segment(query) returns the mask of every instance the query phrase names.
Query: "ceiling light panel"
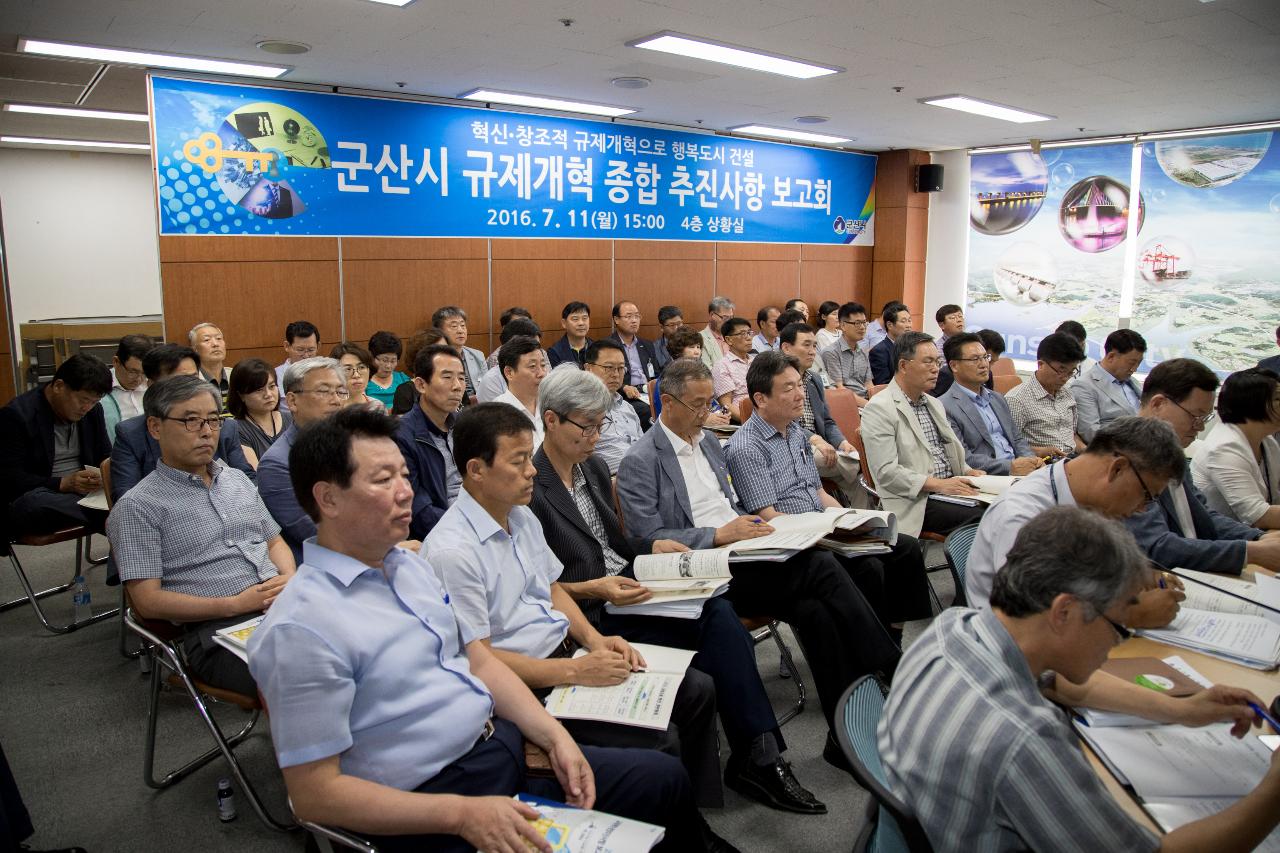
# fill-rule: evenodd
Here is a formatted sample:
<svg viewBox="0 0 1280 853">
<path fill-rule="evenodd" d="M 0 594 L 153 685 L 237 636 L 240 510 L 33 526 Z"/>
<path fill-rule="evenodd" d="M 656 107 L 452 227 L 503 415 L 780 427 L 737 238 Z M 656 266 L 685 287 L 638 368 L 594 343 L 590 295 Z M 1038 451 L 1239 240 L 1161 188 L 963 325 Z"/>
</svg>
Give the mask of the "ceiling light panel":
<svg viewBox="0 0 1280 853">
<path fill-rule="evenodd" d="M 106 141 L 59 139 L 32 137 L 8 136 L 0 136 L 0 143 L 29 144 L 91 148 L 134 150 L 149 151 L 150 145 L 143 143 L 111 142 Z"/>
<path fill-rule="evenodd" d="M 852 138 L 841 137 L 782 128 L 751 124 L 727 128 L 733 132 L 749 135 L 780 139 L 800 141 L 822 144 L 837 144 L 851 142 Z"/>
<path fill-rule="evenodd" d="M 149 116 L 145 113 L 124 112 L 44 105 L 6 103 L 2 109 L 10 112 L 81 118 L 130 121 L 146 123 Z"/>
<path fill-rule="evenodd" d="M 505 104 L 543 109 L 582 113 L 610 117 L 629 115 L 638 111 L 634 108 L 624 107 L 569 100 L 545 96 L 481 88 L 459 95 L 459 99 Z"/>
<path fill-rule="evenodd" d="M 652 50 L 689 57 L 802 79 L 809 79 L 844 72 L 844 67 L 823 65 L 794 58 L 668 31 L 664 31 L 650 36 L 628 42 L 628 46 Z"/>
<path fill-rule="evenodd" d="M 277 78 L 289 71 L 290 67 L 133 50 L 20 38 L 18 42 L 18 51 L 22 53 L 140 66 L 256 77 Z"/>
<path fill-rule="evenodd" d="M 1057 117 L 1024 110 L 959 94 L 919 99 L 922 104 L 937 106 L 1016 123 L 1027 123 L 1051 120 Z"/>
</svg>

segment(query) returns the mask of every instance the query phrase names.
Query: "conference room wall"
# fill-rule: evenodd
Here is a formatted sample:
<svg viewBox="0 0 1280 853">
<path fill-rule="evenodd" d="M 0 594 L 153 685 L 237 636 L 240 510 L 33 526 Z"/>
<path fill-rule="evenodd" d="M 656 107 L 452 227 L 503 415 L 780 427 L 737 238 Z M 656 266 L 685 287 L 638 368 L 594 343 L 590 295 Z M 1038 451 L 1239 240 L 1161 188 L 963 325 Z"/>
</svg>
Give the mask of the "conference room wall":
<svg viewBox="0 0 1280 853">
<path fill-rule="evenodd" d="M 220 324 L 228 338 L 228 362 L 255 354 L 275 363 L 282 359 L 282 331 L 288 322 L 306 317 L 317 324 L 326 343 L 342 336 L 364 342 L 375 329 L 388 329 L 404 336 L 428 324 L 431 310 L 445 304 L 459 304 L 470 316 L 471 345 L 487 352 L 496 346 L 500 311 L 514 304 L 528 308 L 553 342 L 560 335 L 560 313 L 565 302 L 580 298 L 592 306 L 592 336 L 610 333 L 610 308 L 622 298 L 636 302 L 643 314 L 642 337 L 657 337 L 657 309 L 666 303 L 682 306 L 688 323 L 703 324 L 706 304 L 714 294 L 730 296 L 753 321 L 756 308 L 799 296 L 815 307 L 822 299 L 866 301 L 871 294 L 872 250 L 868 247 L 812 245 L 667 242 L 662 241 L 254 237 L 165 236 L 160 239 L 165 324 L 169 338 L 178 339 L 200 320 Z"/>
</svg>

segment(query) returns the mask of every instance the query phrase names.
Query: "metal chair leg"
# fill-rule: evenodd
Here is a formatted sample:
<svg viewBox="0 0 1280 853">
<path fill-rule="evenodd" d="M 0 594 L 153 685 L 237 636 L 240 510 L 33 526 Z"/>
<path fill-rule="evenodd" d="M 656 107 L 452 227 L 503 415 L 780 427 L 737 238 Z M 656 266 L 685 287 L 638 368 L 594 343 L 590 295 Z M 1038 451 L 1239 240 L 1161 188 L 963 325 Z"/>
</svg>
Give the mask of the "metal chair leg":
<svg viewBox="0 0 1280 853">
<path fill-rule="evenodd" d="M 806 702 L 806 689 L 789 647 L 783 639 L 777 621 L 770 623 L 769 630 L 778 648 L 780 656 L 790 672 L 792 680 L 797 690 L 797 699 L 793 706 L 777 718 L 777 723 L 781 726 L 800 714 L 804 709 Z"/>
<path fill-rule="evenodd" d="M 128 659 L 141 659 L 148 651 L 144 643 L 139 643 L 137 647 L 131 650 L 128 647 L 130 633 L 124 616 L 127 605 L 125 587 L 122 581 L 120 585 L 120 598 L 121 602 L 119 608 L 121 616 L 120 626 L 119 651 L 122 656 Z"/>
<path fill-rule="evenodd" d="M 43 627 L 54 634 L 65 634 L 91 624 L 115 616 L 120 612 L 119 608 L 114 608 L 94 614 L 91 618 L 78 622 L 73 620 L 65 624 L 59 625 L 52 624 L 40 605 L 39 600 L 51 595 L 68 591 L 74 586 L 74 578 L 83 572 L 83 557 L 86 538 L 82 537 L 76 540 L 76 560 L 72 580 L 65 584 L 38 592 L 34 591 L 17 555 L 15 544 L 10 546 L 9 560 L 25 593 L 24 597 L 9 601 L 0 606 L 0 612 L 13 608 L 24 602 L 30 603 Z"/>
</svg>

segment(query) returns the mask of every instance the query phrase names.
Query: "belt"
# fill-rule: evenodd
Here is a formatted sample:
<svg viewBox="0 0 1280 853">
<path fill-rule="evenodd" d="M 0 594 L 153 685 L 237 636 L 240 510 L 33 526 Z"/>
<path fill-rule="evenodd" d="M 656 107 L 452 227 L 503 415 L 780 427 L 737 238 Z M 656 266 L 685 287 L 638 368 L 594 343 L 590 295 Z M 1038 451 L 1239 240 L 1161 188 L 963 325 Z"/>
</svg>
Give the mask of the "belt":
<svg viewBox="0 0 1280 853">
<path fill-rule="evenodd" d="M 567 636 L 547 655 L 547 659 L 567 658 L 572 656 L 576 652 L 579 647 L 577 643 L 571 637 Z"/>
<path fill-rule="evenodd" d="M 492 718 L 490 718 L 485 721 L 483 729 L 476 742 L 477 745 L 487 741 L 495 734 L 495 727 Z"/>
</svg>

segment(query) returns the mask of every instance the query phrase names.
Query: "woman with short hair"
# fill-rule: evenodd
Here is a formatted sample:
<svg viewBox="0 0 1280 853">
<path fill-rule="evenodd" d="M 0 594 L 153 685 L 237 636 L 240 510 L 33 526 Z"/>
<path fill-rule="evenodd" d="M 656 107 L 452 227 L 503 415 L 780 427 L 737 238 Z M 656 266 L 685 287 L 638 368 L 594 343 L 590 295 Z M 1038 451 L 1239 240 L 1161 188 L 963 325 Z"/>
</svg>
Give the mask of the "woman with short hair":
<svg viewBox="0 0 1280 853">
<path fill-rule="evenodd" d="M 1280 429 L 1280 373 L 1257 367 L 1234 373 L 1227 377 L 1219 393 L 1217 408 L 1220 422 L 1208 433 L 1191 464 L 1192 475 L 1210 508 L 1239 521 L 1263 529 L 1280 529 L 1280 444 L 1274 436 Z"/>
<path fill-rule="evenodd" d="M 247 461 L 256 471 L 260 458 L 274 442 L 293 422 L 289 411 L 277 408 L 280 396 L 274 368 L 262 359 L 249 358 L 240 361 L 230 373 L 227 407 L 237 424 L 239 438 Z"/>
</svg>

